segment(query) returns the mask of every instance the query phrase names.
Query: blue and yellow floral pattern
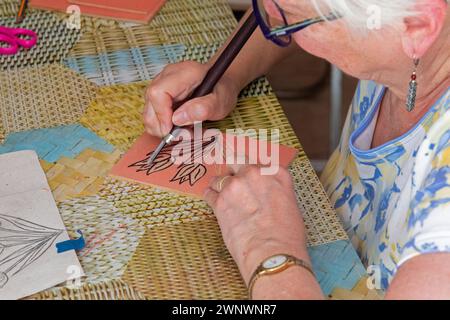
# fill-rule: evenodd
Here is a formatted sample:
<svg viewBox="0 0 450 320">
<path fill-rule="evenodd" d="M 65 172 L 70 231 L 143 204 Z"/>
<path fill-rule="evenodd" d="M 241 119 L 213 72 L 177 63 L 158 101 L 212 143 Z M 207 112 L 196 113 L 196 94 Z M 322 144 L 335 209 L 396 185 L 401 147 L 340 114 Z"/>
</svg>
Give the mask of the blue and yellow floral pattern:
<svg viewBox="0 0 450 320">
<path fill-rule="evenodd" d="M 381 100 L 385 91 L 384 87 L 370 81 L 361 81 L 358 86 L 348 115 L 339 146 L 331 157 L 321 178 L 323 184 L 363 262 L 368 266 L 379 267 L 382 289 L 386 289 L 401 264 L 419 254 L 435 252 L 450 252 L 450 87 L 415 126 L 405 134 L 376 148 L 371 148 L 371 143 Z"/>
</svg>

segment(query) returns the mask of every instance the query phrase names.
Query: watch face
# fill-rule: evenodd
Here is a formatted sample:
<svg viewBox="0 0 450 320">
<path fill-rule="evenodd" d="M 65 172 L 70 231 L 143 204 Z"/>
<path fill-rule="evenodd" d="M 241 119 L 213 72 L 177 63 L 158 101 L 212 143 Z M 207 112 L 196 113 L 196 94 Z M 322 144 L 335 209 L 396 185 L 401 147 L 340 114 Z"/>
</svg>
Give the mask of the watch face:
<svg viewBox="0 0 450 320">
<path fill-rule="evenodd" d="M 262 266 L 266 269 L 270 269 L 278 267 L 282 265 L 287 261 L 287 257 L 283 255 L 278 255 L 270 258 L 265 261 Z"/>
</svg>

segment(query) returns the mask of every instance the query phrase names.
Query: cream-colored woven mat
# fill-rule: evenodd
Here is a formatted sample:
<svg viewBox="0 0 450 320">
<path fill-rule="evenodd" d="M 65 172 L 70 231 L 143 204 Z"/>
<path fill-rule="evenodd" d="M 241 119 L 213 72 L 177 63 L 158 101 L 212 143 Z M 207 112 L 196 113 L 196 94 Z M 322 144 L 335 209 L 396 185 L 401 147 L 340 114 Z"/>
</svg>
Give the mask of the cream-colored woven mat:
<svg viewBox="0 0 450 320">
<path fill-rule="evenodd" d="M 226 249 L 221 238 L 217 236 L 220 232 L 217 222 L 212 217 L 199 221 L 189 222 L 169 227 L 158 227 L 147 230 L 130 262 L 122 279 L 149 299 L 244 299 L 247 295 L 247 289 L 232 258 Z"/>
<path fill-rule="evenodd" d="M 91 197 L 76 198 L 63 201 L 58 203 L 58 207 L 67 230 L 71 233 L 75 233 L 76 230 L 81 230 L 86 242 L 86 246 L 82 251 L 78 253 L 78 257 L 86 275 L 83 283 L 97 283 L 117 279 L 121 277 L 145 230 L 135 219 L 123 214 L 113 206 L 111 202 L 96 196 Z"/>
<path fill-rule="evenodd" d="M 225 1 L 195 0 L 171 0 L 166 3 L 158 14 L 148 25 L 136 24 L 129 24 L 112 20 L 83 17 L 82 22 L 83 33 L 81 38 L 69 54 L 70 57 L 77 57 L 83 55 L 90 55 L 136 47 L 165 44 L 184 44 L 189 45 L 219 43 L 224 42 L 235 26 L 236 21 L 229 7 Z"/>
<path fill-rule="evenodd" d="M 8 17 L 15 16 L 17 13 L 19 9 L 19 2 L 15 0 L 0 0 L 0 16 L 3 17 Z"/>
<path fill-rule="evenodd" d="M 96 86 L 69 69 L 58 64 L 27 67 L 4 71 L 0 71 L 0 86 L 1 90 L 0 109 L 2 124 L 6 135 L 11 132 L 15 132 L 74 123 L 78 121 L 91 101 L 95 98 Z"/>
<path fill-rule="evenodd" d="M 375 289 L 369 289 L 367 285 L 368 278 L 363 276 L 358 283 L 350 290 L 341 288 L 337 288 L 330 294 L 329 298 L 332 300 L 382 300 L 385 294 Z"/>
<path fill-rule="evenodd" d="M 163 190 L 154 187 L 138 184 L 116 179 L 111 177 L 107 178 L 99 194 L 101 198 L 106 200 L 110 203 L 122 213 L 134 219 L 141 225 L 147 227 L 152 227 L 166 224 L 171 225 L 186 221 L 199 220 L 205 217 L 211 217 L 213 213 L 210 207 L 203 201 L 190 197 L 180 195 L 176 193 Z"/>
<path fill-rule="evenodd" d="M 70 158 L 62 157 L 55 163 L 51 163 L 41 160 L 41 165 L 45 172 L 54 197 L 56 201 L 60 201 L 76 197 L 80 197 L 89 196 L 97 194 L 104 182 L 104 178 L 109 172 L 113 166 L 120 157 L 120 153 L 118 150 L 112 153 L 107 153 L 90 149 L 86 149 L 74 159 Z"/>
<path fill-rule="evenodd" d="M 27 298 L 29 300 L 146 300 L 145 296 L 139 292 L 135 290 L 122 280 L 113 280 L 109 281 L 93 284 L 85 284 L 79 288 L 73 289 L 61 287 L 55 288 L 41 292 Z"/>
<path fill-rule="evenodd" d="M 80 121 L 81 124 L 90 129 L 122 151 L 126 151 L 138 136 L 143 133 L 144 127 L 142 119 L 142 115 L 144 107 L 144 95 L 148 82 L 141 82 L 141 83 L 103 87 L 99 90 L 96 98 L 87 109 Z"/>
<path fill-rule="evenodd" d="M 232 12 L 226 0 L 211 1 L 209 0 L 172 0 L 167 2 L 160 12 L 149 25 L 161 34 L 161 39 L 165 44 L 172 43 L 182 43 L 188 45 L 200 44 L 223 43 L 228 37 L 237 24 Z"/>
</svg>

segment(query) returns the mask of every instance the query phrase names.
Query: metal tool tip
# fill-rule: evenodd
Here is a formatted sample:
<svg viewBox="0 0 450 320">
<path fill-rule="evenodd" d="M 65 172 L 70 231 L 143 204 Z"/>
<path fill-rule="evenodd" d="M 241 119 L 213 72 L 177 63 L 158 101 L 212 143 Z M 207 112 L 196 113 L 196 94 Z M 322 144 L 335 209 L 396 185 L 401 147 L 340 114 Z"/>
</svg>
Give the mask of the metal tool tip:
<svg viewBox="0 0 450 320">
<path fill-rule="evenodd" d="M 163 140 L 153 152 L 148 161 L 147 164 L 150 165 L 154 162 L 157 157 L 166 144 L 167 143 Z"/>
</svg>

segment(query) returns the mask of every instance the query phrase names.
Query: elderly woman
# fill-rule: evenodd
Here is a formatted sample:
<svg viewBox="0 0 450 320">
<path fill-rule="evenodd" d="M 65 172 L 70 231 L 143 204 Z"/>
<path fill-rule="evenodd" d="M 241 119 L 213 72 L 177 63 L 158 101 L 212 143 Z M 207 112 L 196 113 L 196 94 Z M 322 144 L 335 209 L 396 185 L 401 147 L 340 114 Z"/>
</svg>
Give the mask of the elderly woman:
<svg viewBox="0 0 450 320">
<path fill-rule="evenodd" d="M 211 64 L 185 62 L 166 67 L 147 90 L 144 120 L 148 132 L 162 137 L 169 132 L 173 124 L 187 125 L 197 121 L 221 119 L 231 112 L 241 89 L 252 80 L 266 73 L 272 66 L 298 48 L 295 43 L 303 49 L 336 65 L 347 73 L 360 79 L 346 122 L 339 146 L 330 159 L 321 180 L 363 262 L 380 268 L 382 285 L 387 298 L 450 298 L 450 18 L 447 0 L 260 0 L 259 12 L 265 10 L 271 25 L 290 25 L 302 21 L 321 21 L 294 33 L 267 40 L 259 30 L 255 32 L 246 46 L 210 95 L 189 101 L 173 113 L 172 102 L 184 99 L 202 80 Z M 263 176 L 255 166 L 234 167 L 231 175 L 216 178 L 203 196 L 216 214 L 226 244 L 236 262 L 245 281 L 252 287 L 252 298 L 309 299 L 324 298 L 320 288 L 309 267 L 310 261 L 306 248 L 305 231 L 301 213 L 297 206 L 290 175 L 286 169 L 273 176 Z M 262 269 L 277 270 L 269 275 L 261 274 Z M 324 17 L 318 20 L 307 20 L 317 16 Z M 290 35 L 294 41 L 288 46 Z"/>
</svg>

